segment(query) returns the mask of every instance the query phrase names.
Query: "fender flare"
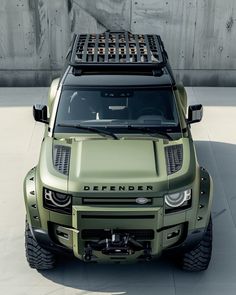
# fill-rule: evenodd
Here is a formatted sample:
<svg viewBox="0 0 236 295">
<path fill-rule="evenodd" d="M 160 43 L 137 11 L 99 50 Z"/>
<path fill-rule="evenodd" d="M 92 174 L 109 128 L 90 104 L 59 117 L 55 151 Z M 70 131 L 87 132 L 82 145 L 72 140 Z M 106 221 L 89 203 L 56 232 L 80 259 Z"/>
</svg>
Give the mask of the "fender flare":
<svg viewBox="0 0 236 295">
<path fill-rule="evenodd" d="M 24 198 L 26 210 L 26 215 L 27 221 L 29 224 L 31 230 L 32 228 L 33 227 L 40 228 L 41 226 L 39 211 L 38 212 L 37 194 L 35 181 L 36 177 L 36 167 L 33 167 L 27 174 L 24 180 L 23 190 L 24 192 Z"/>
</svg>

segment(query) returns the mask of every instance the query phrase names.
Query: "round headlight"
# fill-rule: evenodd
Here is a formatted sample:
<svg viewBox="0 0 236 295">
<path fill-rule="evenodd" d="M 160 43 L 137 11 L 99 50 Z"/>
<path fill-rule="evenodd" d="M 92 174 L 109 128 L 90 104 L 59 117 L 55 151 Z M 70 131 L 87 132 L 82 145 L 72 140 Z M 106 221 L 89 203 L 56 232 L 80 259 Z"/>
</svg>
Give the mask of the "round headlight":
<svg viewBox="0 0 236 295">
<path fill-rule="evenodd" d="M 52 204 L 58 207 L 66 207 L 70 205 L 71 201 L 71 197 L 68 195 L 57 192 L 56 192 L 49 190 L 45 190 L 45 198 L 50 201 L 51 201 Z"/>
<path fill-rule="evenodd" d="M 169 207 L 173 207 L 173 208 L 181 206 L 185 202 L 191 198 L 191 190 L 185 190 L 187 191 L 179 192 L 171 194 L 165 196 L 165 202 Z"/>
<path fill-rule="evenodd" d="M 70 204 L 71 200 L 70 196 L 68 195 L 63 194 L 56 192 L 53 194 L 52 203 L 54 200 L 55 205 L 56 205 L 60 207 L 66 207 Z"/>
</svg>

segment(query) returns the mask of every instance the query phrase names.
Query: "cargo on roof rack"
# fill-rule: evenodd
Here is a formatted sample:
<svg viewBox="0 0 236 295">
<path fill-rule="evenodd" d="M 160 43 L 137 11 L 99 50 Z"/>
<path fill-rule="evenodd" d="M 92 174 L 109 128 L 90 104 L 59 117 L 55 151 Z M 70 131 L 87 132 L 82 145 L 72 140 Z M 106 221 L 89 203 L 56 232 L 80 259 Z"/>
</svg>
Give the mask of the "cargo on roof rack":
<svg viewBox="0 0 236 295">
<path fill-rule="evenodd" d="M 161 39 L 159 35 L 143 34 L 134 34 L 125 31 L 119 32 L 114 32 L 108 31 L 100 34 L 76 34 L 73 39 L 69 57 L 69 64 L 74 67 L 82 69 L 92 67 L 113 67 L 122 66 L 129 67 L 142 66 L 153 69 L 161 69 L 166 66 L 168 57 Z"/>
</svg>

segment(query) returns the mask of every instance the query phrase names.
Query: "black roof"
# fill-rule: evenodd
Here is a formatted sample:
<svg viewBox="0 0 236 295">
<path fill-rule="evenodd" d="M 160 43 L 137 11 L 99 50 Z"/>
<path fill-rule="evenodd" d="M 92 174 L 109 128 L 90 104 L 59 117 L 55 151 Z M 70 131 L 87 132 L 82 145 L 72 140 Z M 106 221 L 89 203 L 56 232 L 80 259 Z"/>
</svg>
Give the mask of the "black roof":
<svg viewBox="0 0 236 295">
<path fill-rule="evenodd" d="M 139 75 L 131 74 L 133 75 L 125 74 L 113 74 L 115 75 L 107 74 L 97 74 L 89 75 L 91 74 L 86 75 L 76 76 L 71 71 L 67 74 L 63 83 L 64 86 L 83 87 L 97 87 L 101 86 L 104 87 L 115 86 L 120 87 L 118 86 L 126 87 L 130 86 L 131 87 L 145 86 L 149 87 L 154 86 L 172 86 L 173 84 L 168 74 L 163 74 L 162 76 L 158 77 L 151 75 Z"/>
</svg>

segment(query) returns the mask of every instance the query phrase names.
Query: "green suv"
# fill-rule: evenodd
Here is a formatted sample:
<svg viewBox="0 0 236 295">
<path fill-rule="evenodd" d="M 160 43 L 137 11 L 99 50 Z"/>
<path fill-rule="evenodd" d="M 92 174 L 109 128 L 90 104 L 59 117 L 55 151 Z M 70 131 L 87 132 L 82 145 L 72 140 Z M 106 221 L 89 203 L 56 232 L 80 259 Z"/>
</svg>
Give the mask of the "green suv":
<svg viewBox="0 0 236 295">
<path fill-rule="evenodd" d="M 26 256 L 30 266 L 39 270 L 50 269 L 54 267 L 57 255 L 70 253 L 79 259 L 88 262 L 111 262 L 120 263 L 142 261 L 150 261 L 165 252 L 171 253 L 174 259 L 184 270 L 199 271 L 207 269 L 211 258 L 212 238 L 211 208 L 212 202 L 212 181 L 208 172 L 198 164 L 189 125 L 200 121 L 202 117 L 202 105 L 189 106 L 187 115 L 187 97 L 184 87 L 175 81 L 162 40 L 159 35 L 134 34 L 127 32 L 107 32 L 100 34 L 89 34 L 75 35 L 67 55 L 65 68 L 61 77 L 53 81 L 49 93 L 48 105 L 34 105 L 33 114 L 36 121 L 46 124 L 38 165 L 29 171 L 24 182 L 24 194 L 26 210 L 26 223 L 25 236 Z"/>
</svg>

